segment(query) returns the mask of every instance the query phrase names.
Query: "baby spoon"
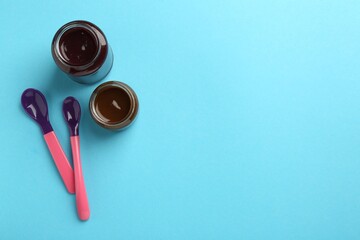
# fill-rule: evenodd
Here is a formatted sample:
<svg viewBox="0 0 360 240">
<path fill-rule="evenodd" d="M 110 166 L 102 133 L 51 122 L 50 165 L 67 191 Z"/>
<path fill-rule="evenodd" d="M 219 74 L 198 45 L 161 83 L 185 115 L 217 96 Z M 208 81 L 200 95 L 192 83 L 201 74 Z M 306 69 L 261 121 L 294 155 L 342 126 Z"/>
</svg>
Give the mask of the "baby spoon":
<svg viewBox="0 0 360 240">
<path fill-rule="evenodd" d="M 24 91 L 21 97 L 21 103 L 27 114 L 38 123 L 42 130 L 43 136 L 52 156 L 56 166 L 69 193 L 75 193 L 74 176 L 72 168 L 68 161 L 66 156 L 54 132 L 49 120 L 47 103 L 44 95 L 39 91 L 35 89 L 29 88 Z"/>
<path fill-rule="evenodd" d="M 63 103 L 63 112 L 66 123 L 67 122 L 70 132 L 70 137 L 72 152 L 73 159 L 75 180 L 76 200 L 77 209 L 78 215 L 81 220 L 87 220 L 90 216 L 90 211 L 86 191 L 85 185 L 82 172 L 80 153 L 79 125 L 80 121 L 81 114 L 81 110 L 79 102 L 73 97 L 67 97 Z"/>
</svg>

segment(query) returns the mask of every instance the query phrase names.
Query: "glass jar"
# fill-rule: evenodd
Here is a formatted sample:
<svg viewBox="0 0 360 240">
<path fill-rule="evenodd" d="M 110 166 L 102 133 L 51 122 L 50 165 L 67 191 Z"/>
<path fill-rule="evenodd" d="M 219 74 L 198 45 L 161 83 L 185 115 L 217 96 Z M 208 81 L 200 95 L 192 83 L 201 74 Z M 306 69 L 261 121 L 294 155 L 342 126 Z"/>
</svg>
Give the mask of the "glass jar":
<svg viewBox="0 0 360 240">
<path fill-rule="evenodd" d="M 125 128 L 129 126 L 134 121 L 136 117 L 138 112 L 139 104 L 137 96 L 133 89 L 124 83 L 116 81 L 110 81 L 102 84 L 97 87 L 91 95 L 89 103 L 90 113 L 95 122 L 102 127 L 111 130 L 120 130 Z"/>
<path fill-rule="evenodd" d="M 79 20 L 70 22 L 61 27 L 56 33 L 53 39 L 51 49 L 53 58 L 58 67 L 74 81 L 84 84 L 91 84 L 99 81 L 105 77 L 111 70 L 113 62 L 113 54 L 111 49 L 103 32 L 95 24 L 85 21 Z"/>
</svg>

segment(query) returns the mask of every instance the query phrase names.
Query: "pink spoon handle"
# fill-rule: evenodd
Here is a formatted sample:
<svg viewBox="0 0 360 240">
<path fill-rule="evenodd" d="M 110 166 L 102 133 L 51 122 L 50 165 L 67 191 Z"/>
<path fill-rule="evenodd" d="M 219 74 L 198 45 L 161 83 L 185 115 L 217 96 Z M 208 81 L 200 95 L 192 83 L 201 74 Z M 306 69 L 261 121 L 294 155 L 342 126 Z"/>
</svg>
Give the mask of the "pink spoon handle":
<svg viewBox="0 0 360 240">
<path fill-rule="evenodd" d="M 71 136 L 70 138 L 73 158 L 74 168 L 75 181 L 76 197 L 76 202 L 78 215 L 81 220 L 87 220 L 90 216 L 90 212 L 86 190 L 82 172 L 82 169 L 80 155 L 80 149 L 79 136 Z"/>
<path fill-rule="evenodd" d="M 73 194 L 75 193 L 74 174 L 70 164 L 57 138 L 54 132 L 55 131 L 52 131 L 45 134 L 44 135 L 45 140 L 52 156 L 56 166 L 69 193 Z"/>
</svg>

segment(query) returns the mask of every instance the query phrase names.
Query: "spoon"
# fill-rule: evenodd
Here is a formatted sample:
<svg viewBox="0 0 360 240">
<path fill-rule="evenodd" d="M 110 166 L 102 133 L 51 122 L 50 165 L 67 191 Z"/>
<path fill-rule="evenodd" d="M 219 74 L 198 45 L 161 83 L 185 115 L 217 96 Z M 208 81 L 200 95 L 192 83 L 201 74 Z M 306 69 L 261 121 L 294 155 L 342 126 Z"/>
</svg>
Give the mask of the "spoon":
<svg viewBox="0 0 360 240">
<path fill-rule="evenodd" d="M 41 128 L 45 141 L 51 154 L 56 166 L 67 189 L 69 193 L 74 194 L 75 192 L 74 181 L 74 177 L 72 168 L 68 161 L 66 156 L 54 132 L 49 120 L 47 103 L 44 95 L 39 91 L 35 89 L 29 88 L 24 91 L 21 97 L 21 103 L 24 109 L 28 115 L 38 123 Z"/>
<path fill-rule="evenodd" d="M 73 159 L 75 180 L 76 199 L 76 203 L 78 215 L 81 220 L 85 220 L 89 219 L 90 215 L 90 211 L 86 192 L 85 183 L 83 178 L 81 162 L 80 153 L 79 125 L 81 116 L 81 108 L 79 102 L 73 97 L 67 97 L 63 103 L 63 114 L 66 122 L 67 122 L 70 132 L 70 139 Z"/>
</svg>

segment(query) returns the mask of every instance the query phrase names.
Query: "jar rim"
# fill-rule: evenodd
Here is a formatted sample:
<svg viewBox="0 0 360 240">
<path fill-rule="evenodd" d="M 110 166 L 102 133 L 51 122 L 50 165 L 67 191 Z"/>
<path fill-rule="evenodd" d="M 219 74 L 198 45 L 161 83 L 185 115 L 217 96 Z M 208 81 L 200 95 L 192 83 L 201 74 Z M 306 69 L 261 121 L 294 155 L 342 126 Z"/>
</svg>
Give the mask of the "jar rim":
<svg viewBox="0 0 360 240">
<path fill-rule="evenodd" d="M 138 100 L 136 94 L 131 87 L 126 84 L 122 82 L 116 81 L 110 81 L 103 83 L 96 88 L 93 92 L 90 98 L 89 103 L 90 114 L 94 121 L 99 125 L 105 128 L 114 130 L 121 129 L 128 127 L 135 119 L 137 115 L 138 109 Z M 96 109 L 95 104 L 95 100 L 99 93 L 100 93 L 110 88 L 118 88 L 124 91 L 128 96 L 130 100 L 130 106 L 129 111 L 125 117 L 121 121 L 117 122 L 113 122 L 113 123 L 105 121 L 100 115 Z"/>
<path fill-rule="evenodd" d="M 109 54 L 109 46 L 106 38 L 104 34 L 99 27 L 92 23 L 87 21 L 81 20 L 75 20 L 67 23 L 58 29 L 54 36 L 52 43 L 51 50 L 53 58 L 58 67 L 64 72 L 75 77 L 87 76 L 96 73 L 104 64 Z M 60 51 L 59 45 L 61 37 L 71 28 L 83 28 L 90 34 L 96 42 L 97 51 L 95 56 L 91 61 L 84 65 L 72 65 L 67 62 L 62 55 Z"/>
<path fill-rule="evenodd" d="M 65 27 L 59 30 L 61 30 L 56 37 L 55 46 L 55 53 L 59 58 L 63 64 L 68 66 L 71 67 L 75 66 L 76 67 L 81 67 L 86 68 L 92 65 L 100 55 L 101 49 L 99 45 L 99 40 L 95 32 L 89 27 L 84 24 L 82 24 L 78 22 L 71 22 L 71 24 L 63 26 Z M 60 50 L 60 42 L 65 33 L 74 28 L 81 28 L 83 29 L 92 35 L 93 40 L 95 40 L 97 50 L 96 53 L 88 63 L 80 65 L 72 64 L 67 61 L 64 57 Z"/>
</svg>

